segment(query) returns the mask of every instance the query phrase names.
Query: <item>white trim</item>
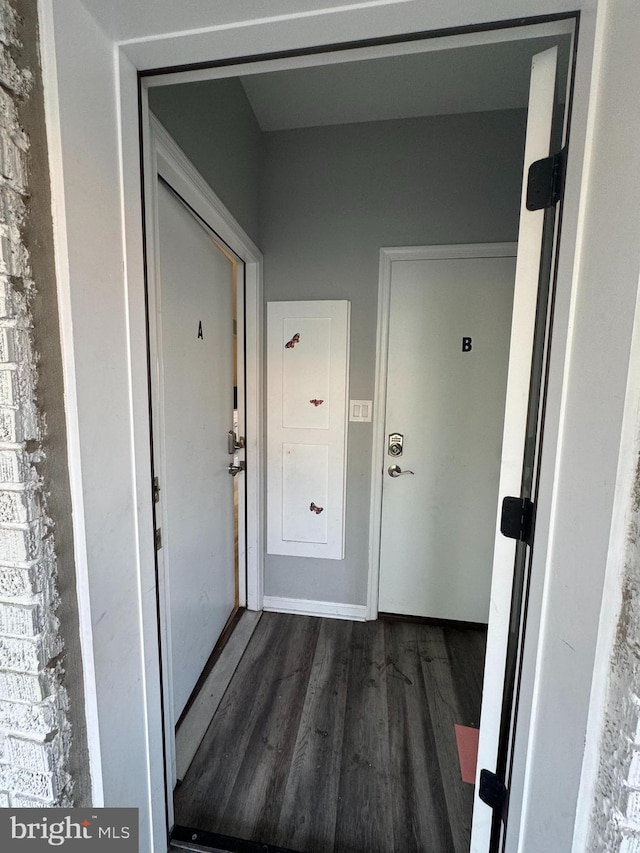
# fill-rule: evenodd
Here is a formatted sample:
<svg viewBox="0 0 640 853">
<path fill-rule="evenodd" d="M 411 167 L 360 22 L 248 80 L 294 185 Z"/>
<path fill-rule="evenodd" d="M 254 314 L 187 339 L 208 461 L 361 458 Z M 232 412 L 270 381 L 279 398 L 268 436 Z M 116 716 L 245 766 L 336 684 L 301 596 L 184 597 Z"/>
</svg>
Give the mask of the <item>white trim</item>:
<svg viewBox="0 0 640 853">
<path fill-rule="evenodd" d="M 81 649 L 87 745 L 90 771 L 92 804 L 98 807 L 104 806 L 104 796 L 97 691 L 97 681 L 94 656 L 92 616 L 85 519 L 73 329 L 69 261 L 69 247 L 66 221 L 62 143 L 60 132 L 60 107 L 57 89 L 53 81 L 58 80 L 52 0 L 38 0 L 38 17 L 40 32 L 40 52 L 42 67 L 45 120 L 49 164 L 55 266 L 65 406 L 67 457 L 72 514 L 73 541 L 80 645 Z"/>
<path fill-rule="evenodd" d="M 558 36 L 573 33 L 573 19 L 562 20 L 498 29 L 490 29 L 412 41 L 370 46 L 322 53 L 262 60 L 211 68 L 170 72 L 147 78 L 146 83 L 149 87 L 163 86 L 266 73 L 273 71 L 289 70 L 383 58 L 517 41 L 526 39 Z M 165 35 L 154 38 L 121 43 L 122 49 L 141 68 L 153 68 L 156 64 L 151 57 L 146 63 L 142 55 L 156 54 L 153 42 L 166 39 Z M 255 24 L 256 20 L 232 24 L 233 28 Z M 210 28 L 203 36 L 213 32 Z"/>
<path fill-rule="evenodd" d="M 245 372 L 244 362 L 245 344 L 245 306 L 244 301 L 245 263 L 238 263 L 235 268 L 236 308 L 235 315 L 235 347 L 240 370 L 236 370 L 237 426 L 236 436 L 246 439 Z M 247 482 L 246 475 L 234 478 L 237 493 L 234 499 L 237 529 L 239 534 L 236 538 L 236 549 L 238 592 L 238 606 L 246 609 L 247 601 L 246 509 L 246 490 Z M 233 459 L 234 465 L 239 459 L 237 453 Z M 245 453 L 243 449 L 242 456 L 246 466 Z M 242 292 L 242 298 L 238 297 Z"/>
<path fill-rule="evenodd" d="M 585 738 L 585 748 L 576 808 L 572 853 L 580 853 L 587 849 L 589 834 L 592 828 L 592 819 L 598 775 L 602 759 L 602 735 L 605 723 L 615 637 L 622 604 L 621 591 L 627 553 L 627 535 L 630 516 L 630 500 L 640 445 L 640 280 L 636 293 L 636 301 L 619 450 L 614 500 L 611 512 L 611 525 L 595 654 Z M 585 158 L 591 170 L 597 169 L 597 156 L 594 152 L 595 132 L 600 93 L 596 85 L 602 71 L 606 34 L 605 13 L 598 15 L 595 41 L 594 70 L 591 97 L 592 107 L 588 119 L 587 148 Z M 585 189 L 579 215 L 582 224 L 585 219 L 585 207 L 592 185 L 593 171 L 590 171 L 590 179 Z M 575 294 L 571 306 L 572 319 L 578 308 Z M 582 258 L 576 275 L 581 273 Z M 526 757 L 526 767 L 530 758 L 529 753 Z"/>
<path fill-rule="evenodd" d="M 137 126 L 121 121 L 119 129 L 121 142 L 120 155 L 123 185 L 136 186 L 137 192 L 134 203 L 122 204 L 125 258 L 126 322 L 128 330 L 128 363 L 131 422 L 132 473 L 136 500 L 135 535 L 140 608 L 139 617 L 144 657 L 142 670 L 147 738 L 149 801 L 149 835 L 155 848 L 162 844 L 166 834 L 167 813 L 172 820 L 172 798 L 167 796 L 164 749 L 167 720 L 162 713 L 162 669 L 166 658 L 159 659 L 159 639 L 152 507 L 150 455 L 149 386 L 147 372 L 148 349 L 146 335 L 147 317 L 144 286 L 142 215 L 140 191 L 140 142 Z M 123 54 L 119 54 L 120 70 L 117 81 L 121 118 L 138 106 L 135 69 Z M 145 148 L 145 167 L 149 165 L 149 152 Z M 148 140 L 148 126 L 143 128 L 145 144 Z M 142 91 L 142 98 L 146 110 L 146 92 Z M 145 168 L 145 180 L 149 180 L 149 170 Z M 136 161 L 128 154 L 137 153 Z"/>
<path fill-rule="evenodd" d="M 178 180 L 182 183 L 188 182 L 191 186 L 186 188 L 190 196 L 186 200 L 190 203 L 207 206 L 209 217 L 215 218 L 216 231 L 244 262 L 261 262 L 262 254 L 249 236 L 237 222 L 229 211 L 156 117 L 149 111 L 148 115 L 151 132 L 158 154 L 158 167 L 166 179 Z"/>
<path fill-rule="evenodd" d="M 572 124 L 572 147 L 567 176 L 562 245 L 560 249 L 558 284 L 546 424 L 543 469 L 547 485 L 538 509 L 536 553 L 535 559 L 541 578 L 553 581 L 553 587 L 536 609 L 536 614 L 555 605 L 550 618 L 557 618 L 558 603 L 567 605 L 566 623 L 578 619 L 586 597 L 561 596 L 559 590 L 572 590 L 566 560 L 556 560 L 548 521 L 561 516 L 568 502 L 575 506 L 575 498 L 566 484 L 578 479 L 583 460 L 578 465 L 562 442 L 560 433 L 565 420 L 588 395 L 583 389 L 590 384 L 584 370 L 564 373 L 564 365 L 576 343 L 580 344 L 597 308 L 587 295 L 575 329 L 570 307 L 579 284 L 577 262 L 585 235 L 585 200 L 587 187 L 584 179 L 593 177 L 585 160 L 585 140 L 590 140 L 586 115 L 592 111 L 590 80 L 595 79 L 594 89 L 600 84 L 597 65 L 592 68 L 594 21 L 602 6 L 593 0 L 580 0 L 572 5 L 566 0 L 542 0 L 540 13 L 561 12 L 576 9 L 582 12 Z M 452 4 L 440 4 L 438 8 L 420 2 L 395 7 L 391 14 L 373 9 L 359 15 L 330 16 L 332 28 L 321 18 L 304 28 L 295 21 L 274 23 L 239 32 L 232 29 L 202 40 L 174 33 L 161 42 L 130 45 L 116 57 L 114 73 L 120 76 L 120 99 L 116 106 L 120 116 L 121 152 L 125 161 L 118 192 L 122 193 L 127 216 L 125 256 L 128 305 L 135 310 L 143 297 L 141 267 L 142 254 L 139 173 L 138 114 L 136 69 L 184 64 L 199 59 L 225 58 L 231 50 L 236 55 L 247 55 L 259 45 L 263 51 L 328 43 L 337 35 L 344 40 L 423 29 L 429 30 L 512 17 L 520 13 L 514 0 L 489 3 L 483 0 L 471 9 Z M 118 179 L 110 158 L 116 146 L 115 132 L 94 155 L 93 164 L 97 174 L 104 177 L 105 207 L 82 197 L 84 161 L 75 156 L 74 143 L 81 144 L 85 139 L 75 126 L 80 114 L 75 103 L 74 85 L 78 74 L 87 73 L 86 89 L 97 98 L 98 108 L 107 112 L 112 109 L 112 101 L 106 96 L 103 83 L 112 83 L 101 63 L 81 65 L 69 45 L 88 28 L 85 11 L 79 0 L 54 6 L 52 0 L 43 0 L 51 14 L 56 13 L 56 33 L 61 74 L 52 84 L 60 89 L 62 130 L 65 135 L 65 162 L 64 191 L 68 196 L 70 245 L 60 246 L 71 254 L 73 274 L 71 296 L 82 292 L 91 276 L 77 275 L 89 267 L 82 255 L 85 238 L 78 226 L 78 215 L 87 215 L 86 230 L 91 240 L 96 238 L 109 221 L 115 189 L 110 182 Z M 523 681 L 532 695 L 532 701 L 548 708 L 553 699 L 551 676 L 561 677 L 568 669 L 566 662 L 560 660 L 557 666 L 543 653 L 559 629 L 545 623 L 541 629 L 538 647 L 532 644 L 530 659 L 523 673 Z M 151 790 L 140 791 L 141 805 L 150 798 L 155 815 L 154 824 L 155 850 L 166 849 L 166 837 L 158 774 L 152 767 L 150 773 L 152 780 Z M 562 735 L 556 730 L 543 729 L 540 721 L 534 720 L 524 733 L 524 748 L 517 760 L 520 765 L 530 762 L 532 774 L 541 769 L 526 751 L 526 740 L 535 745 L 541 741 L 562 744 Z M 570 796 L 567 808 L 556 814 L 534 799 L 531 803 L 531 822 L 537 821 L 537 829 L 549 815 L 548 828 L 561 831 L 572 811 Z M 90 497 L 105 485 L 92 468 L 85 478 L 88 498 L 86 508 L 88 525 L 97 525 L 101 520 Z M 563 754 L 551 765 L 552 795 L 567 784 L 571 795 L 571 772 Z M 117 267 L 122 259 L 120 245 L 113 245 L 114 264 L 102 276 L 102 270 L 96 270 L 96 287 L 118 287 Z M 88 316 L 76 309 L 76 355 L 80 364 L 96 355 L 78 329 Z M 131 329 L 132 359 L 139 375 L 142 368 L 140 347 L 144 328 L 138 323 Z M 155 587 L 150 576 L 150 561 L 141 560 L 141 587 L 147 600 L 155 597 Z M 145 698 L 148 724 L 155 724 L 159 714 L 155 697 L 148 691 Z M 138 673 L 135 626 L 128 622 L 121 627 L 132 635 L 132 663 L 134 675 Z M 142 633 L 145 666 L 149 669 L 153 650 L 147 643 L 147 632 Z M 110 682 L 101 665 L 98 672 L 100 693 L 110 689 Z M 578 649 L 577 667 L 589 661 L 589 650 L 586 644 Z M 79 392 L 79 403 L 85 408 L 94 399 L 83 387 Z M 133 398 L 142 429 L 146 419 L 140 409 L 143 394 Z M 96 556 L 96 572 L 108 567 L 108 560 L 100 552 Z M 98 334 L 97 342 L 106 351 L 109 344 L 117 351 L 119 340 L 108 342 Z M 107 725 L 117 716 L 118 707 L 105 707 Z M 612 426 L 606 423 L 603 437 L 608 443 L 614 440 Z M 523 845 L 535 843 L 535 833 L 532 829 L 523 839 Z M 599 581 L 595 559 L 588 567 L 591 577 Z M 90 441 L 86 424 L 80 424 L 80 438 Z M 139 507 L 139 514 L 148 513 L 148 495 Z M 108 654 L 108 648 L 96 648 L 99 662 Z M 145 467 L 144 460 L 134 460 L 135 474 Z M 581 686 L 590 674 L 581 672 L 579 678 Z M 575 759 L 578 750 L 572 745 L 570 759 Z M 141 538 L 149 538 L 147 528 L 141 530 Z M 149 491 L 147 479 L 136 495 L 138 501 L 143 485 Z M 109 421 L 120 429 L 116 415 Z M 145 838 L 140 849 L 150 850 Z M 114 50 L 118 53 L 117 39 L 112 39 Z M 135 767 L 125 766 L 122 771 L 135 771 Z M 74 12 L 82 12 L 80 19 L 75 21 Z M 562 473 L 559 485 L 554 479 Z M 56 177 L 62 181 L 60 168 Z M 540 522 L 545 519 L 544 531 Z"/>
<path fill-rule="evenodd" d="M 384 247 L 380 249 L 376 362 L 373 413 L 373 431 L 369 539 L 369 564 L 366 615 L 367 620 L 376 620 L 378 613 L 379 578 L 380 570 L 380 542 L 382 511 L 382 472 L 384 464 L 384 446 L 387 380 L 388 345 L 392 265 L 394 261 L 504 257 L 516 257 L 516 243 L 487 243 L 400 247 Z"/>
<path fill-rule="evenodd" d="M 148 212 L 146 224 L 148 298 L 147 309 L 147 319 L 149 334 L 151 398 L 158 410 L 162 411 L 161 395 L 163 386 L 162 375 L 163 370 L 161 333 L 156 318 L 159 314 L 158 302 L 160 290 L 158 282 L 159 258 L 158 186 L 156 177 L 159 172 L 158 163 L 158 146 L 151 124 L 149 134 L 145 136 L 145 208 Z M 164 562 L 164 549 L 157 551 L 158 612 L 156 616 L 159 625 L 161 657 L 162 685 L 165 714 L 164 738 L 166 759 L 165 767 L 167 791 L 174 790 L 176 775 L 174 700 L 172 660 L 172 640 L 170 626 L 170 598 Z M 153 427 L 153 448 L 156 465 L 154 473 L 160 475 L 161 487 L 164 481 L 165 459 L 162 419 L 158 417 Z M 164 527 L 166 539 L 167 524 L 164 514 L 164 502 L 161 502 L 161 510 L 155 524 Z M 170 824 L 172 821 L 173 807 L 170 796 L 167 805 Z"/>
<path fill-rule="evenodd" d="M 211 26 L 194 28 L 181 32 L 181 35 L 191 35 L 206 34 L 213 31 L 221 32 L 243 28 L 307 18 L 315 18 L 321 16 L 339 14 L 352 11 L 366 10 L 377 7 L 410 2 L 412 0 L 362 0 L 361 2 L 349 3 L 326 8 L 305 10 L 298 12 L 291 11 L 283 14 L 277 14 L 245 20 L 227 22 Z M 138 44 L 148 42 L 162 41 L 166 38 L 166 34 L 160 33 L 142 37 L 123 39 L 120 43 L 124 48 L 129 44 Z"/>
<path fill-rule="evenodd" d="M 358 605 L 330 602 L 272 596 L 264 596 L 264 611 L 309 616 L 325 617 L 358 621 L 366 621 L 366 606 Z"/>
</svg>

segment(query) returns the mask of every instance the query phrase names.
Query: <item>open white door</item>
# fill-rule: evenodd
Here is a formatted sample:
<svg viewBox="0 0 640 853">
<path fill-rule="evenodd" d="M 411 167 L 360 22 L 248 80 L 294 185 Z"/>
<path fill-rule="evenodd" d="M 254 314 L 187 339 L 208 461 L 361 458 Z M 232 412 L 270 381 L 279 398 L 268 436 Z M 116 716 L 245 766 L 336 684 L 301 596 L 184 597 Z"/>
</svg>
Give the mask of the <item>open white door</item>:
<svg viewBox="0 0 640 853">
<path fill-rule="evenodd" d="M 146 247 L 149 391 L 152 417 L 152 471 L 154 479 L 154 523 L 156 534 L 157 623 L 160 637 L 167 829 L 173 827 L 173 792 L 178 776 L 191 760 L 203 733 L 198 728 L 206 718 L 184 703 L 229 616 L 236 606 L 262 609 L 262 536 L 261 413 L 262 292 L 261 253 L 159 122 L 150 114 L 145 145 L 145 233 Z M 185 726 L 180 743 L 176 743 L 176 726 L 181 716 L 197 718 L 197 726 Z"/>
<path fill-rule="evenodd" d="M 169 623 L 174 721 L 178 720 L 227 622 L 237 606 L 237 579 L 234 513 L 234 480 L 229 471 L 236 448 L 229 449 L 229 433 L 234 423 L 234 292 L 239 263 L 170 188 L 160 179 L 158 189 L 159 262 L 158 319 L 160 390 L 156 406 L 160 455 L 155 471 L 162 471 L 158 496 L 162 511 L 162 546 L 169 594 Z"/>
<path fill-rule="evenodd" d="M 242 349 L 235 334 L 243 305 L 243 263 L 166 177 L 163 170 L 184 190 L 176 176 L 161 163 L 158 167 L 152 200 L 154 213 L 152 284 L 149 290 L 149 306 L 156 541 L 162 642 L 165 709 L 167 724 L 167 778 L 170 791 L 176 783 L 175 725 L 188 708 L 192 694 L 223 630 L 240 603 L 240 589 L 244 516 L 239 511 L 243 499 L 238 490 L 244 476 L 244 446 L 237 439 L 243 428 L 243 409 L 237 403 L 244 369 Z"/>
<path fill-rule="evenodd" d="M 486 801 L 492 799 L 487 790 L 493 784 L 498 802 L 509 782 L 507 770 L 512 731 L 516 675 L 520 645 L 526 570 L 530 555 L 531 537 L 526 532 L 516 533 L 517 539 L 507 537 L 500 530 L 509 519 L 503 517 L 503 499 L 512 496 L 511 508 L 516 510 L 515 529 L 524 515 L 518 513 L 518 507 L 532 508 L 534 461 L 537 455 L 539 410 L 542 367 L 544 356 L 548 293 L 553 249 L 555 208 L 531 210 L 532 200 L 527 204 L 528 177 L 531 164 L 549 157 L 553 126 L 558 52 L 555 47 L 533 57 L 532 64 L 524 163 L 503 441 L 499 486 L 499 507 L 495 538 L 490 607 L 471 845 L 471 853 L 485 853 L 499 850 L 506 823 L 506 808 L 501 804 L 491 807 Z"/>
</svg>

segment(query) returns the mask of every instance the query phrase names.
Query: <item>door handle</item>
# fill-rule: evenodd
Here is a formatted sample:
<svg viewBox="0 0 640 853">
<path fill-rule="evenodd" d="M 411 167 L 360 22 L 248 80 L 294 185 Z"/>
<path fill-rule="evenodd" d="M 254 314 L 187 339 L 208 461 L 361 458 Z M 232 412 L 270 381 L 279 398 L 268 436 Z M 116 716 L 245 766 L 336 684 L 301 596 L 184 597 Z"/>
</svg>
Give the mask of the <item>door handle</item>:
<svg viewBox="0 0 640 853">
<path fill-rule="evenodd" d="M 229 430 L 227 434 L 228 447 L 228 451 L 229 455 L 234 455 L 236 450 L 244 448 L 245 444 L 245 441 L 243 437 L 237 437 L 234 430 Z"/>
<path fill-rule="evenodd" d="M 415 473 L 410 470 L 402 470 L 399 465 L 396 464 L 389 466 L 388 471 L 389 477 L 396 478 L 404 474 L 409 474 L 413 475 Z"/>
<path fill-rule="evenodd" d="M 228 467 L 228 472 L 234 477 L 241 472 L 245 470 L 245 465 L 244 461 L 240 461 L 236 464 L 230 463 Z"/>
</svg>

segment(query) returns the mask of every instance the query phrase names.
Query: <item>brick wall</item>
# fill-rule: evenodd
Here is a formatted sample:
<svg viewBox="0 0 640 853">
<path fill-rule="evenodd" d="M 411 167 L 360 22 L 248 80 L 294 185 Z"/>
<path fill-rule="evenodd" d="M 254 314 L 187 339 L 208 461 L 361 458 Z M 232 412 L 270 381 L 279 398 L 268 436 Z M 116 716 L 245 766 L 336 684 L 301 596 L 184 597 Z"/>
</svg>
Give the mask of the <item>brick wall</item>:
<svg viewBox="0 0 640 853">
<path fill-rule="evenodd" d="M 47 514 L 47 492 L 40 472 L 46 450 L 46 427 L 37 405 L 37 355 L 34 350 L 31 306 L 39 283 L 33 281 L 29 250 L 24 241 L 25 222 L 29 215 L 29 140 L 19 124 L 19 107 L 30 96 L 33 77 L 31 70 L 19 67 L 14 58 L 20 54 L 20 21 L 10 1 L 0 0 L 0 806 L 70 805 L 73 787 L 67 770 L 70 741 L 67 692 L 63 686 L 62 644 L 56 610 L 60 601 L 56 588 L 56 559 L 52 523 Z"/>
<path fill-rule="evenodd" d="M 600 758 L 591 821 L 591 828 L 588 849 L 592 853 L 640 853 L 640 459 L 638 461 L 629 517 L 627 547 L 622 590 L 622 603 L 613 650 L 606 702 L 606 709 L 600 747 Z"/>
</svg>

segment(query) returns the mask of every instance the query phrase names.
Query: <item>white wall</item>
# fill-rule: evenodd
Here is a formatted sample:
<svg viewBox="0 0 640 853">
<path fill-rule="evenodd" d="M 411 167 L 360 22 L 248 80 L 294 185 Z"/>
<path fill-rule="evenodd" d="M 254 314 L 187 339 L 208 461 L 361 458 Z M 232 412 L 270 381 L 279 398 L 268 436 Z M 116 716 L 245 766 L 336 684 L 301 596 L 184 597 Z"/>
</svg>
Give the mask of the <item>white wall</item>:
<svg viewBox="0 0 640 853">
<path fill-rule="evenodd" d="M 113 47 L 79 1 L 41 3 L 45 95 L 52 120 L 51 169 L 69 437 L 72 456 L 71 482 L 80 587 L 90 589 L 90 605 L 84 593 L 84 607 L 90 606 L 102 776 L 94 780 L 94 790 L 104 790 L 104 805 L 140 807 L 140 850 L 150 849 L 150 789 L 143 651 L 141 640 L 141 595 L 138 562 L 136 496 L 132 470 L 132 433 L 128 311 L 124 264 L 123 218 L 120 176 L 118 109 Z M 160 813 L 158 838 L 164 837 Z M 144 326 L 137 332 L 144 341 Z"/>
<path fill-rule="evenodd" d="M 375 371 L 379 250 L 383 246 L 511 241 L 516 239 L 526 115 L 524 111 L 501 111 L 265 133 L 264 166 L 261 205 L 261 246 L 265 260 L 265 296 L 266 300 L 349 299 L 351 303 L 350 398 L 373 400 Z M 265 595 L 366 605 L 367 593 L 372 424 L 350 422 L 348 444 L 346 549 L 344 561 L 266 556 Z"/>
<path fill-rule="evenodd" d="M 632 0 L 608 3 L 601 24 L 603 59 L 593 135 L 593 161 L 597 166 L 589 194 L 588 234 L 597 244 L 585 243 L 582 283 L 601 299 L 613 303 L 601 312 L 596 334 L 614 336 L 622 359 L 629 353 L 629 373 L 624 384 L 612 389 L 612 399 L 606 401 L 607 412 L 598 413 L 597 423 L 614 416 L 622 437 L 616 472 L 612 462 L 606 473 L 606 487 L 612 514 L 610 534 L 603 563 L 606 567 L 590 712 L 574 851 L 602 849 L 626 832 L 624 823 L 614 826 L 618 809 L 624 809 L 627 797 L 622 784 L 628 774 L 638 715 L 638 638 L 636 630 L 640 601 L 637 578 L 638 565 L 637 520 L 638 502 L 637 465 L 640 440 L 640 305 L 637 300 L 640 271 L 640 151 L 640 104 L 635 96 L 640 86 L 640 56 L 636 50 L 640 31 L 640 6 Z M 607 369 L 608 357 L 592 369 L 598 373 Z M 624 822 L 638 832 L 637 821 Z M 600 404 L 597 395 L 592 400 L 594 409 Z M 638 788 L 637 776 L 629 785 Z M 598 797 L 593 801 L 597 781 Z"/>
</svg>

